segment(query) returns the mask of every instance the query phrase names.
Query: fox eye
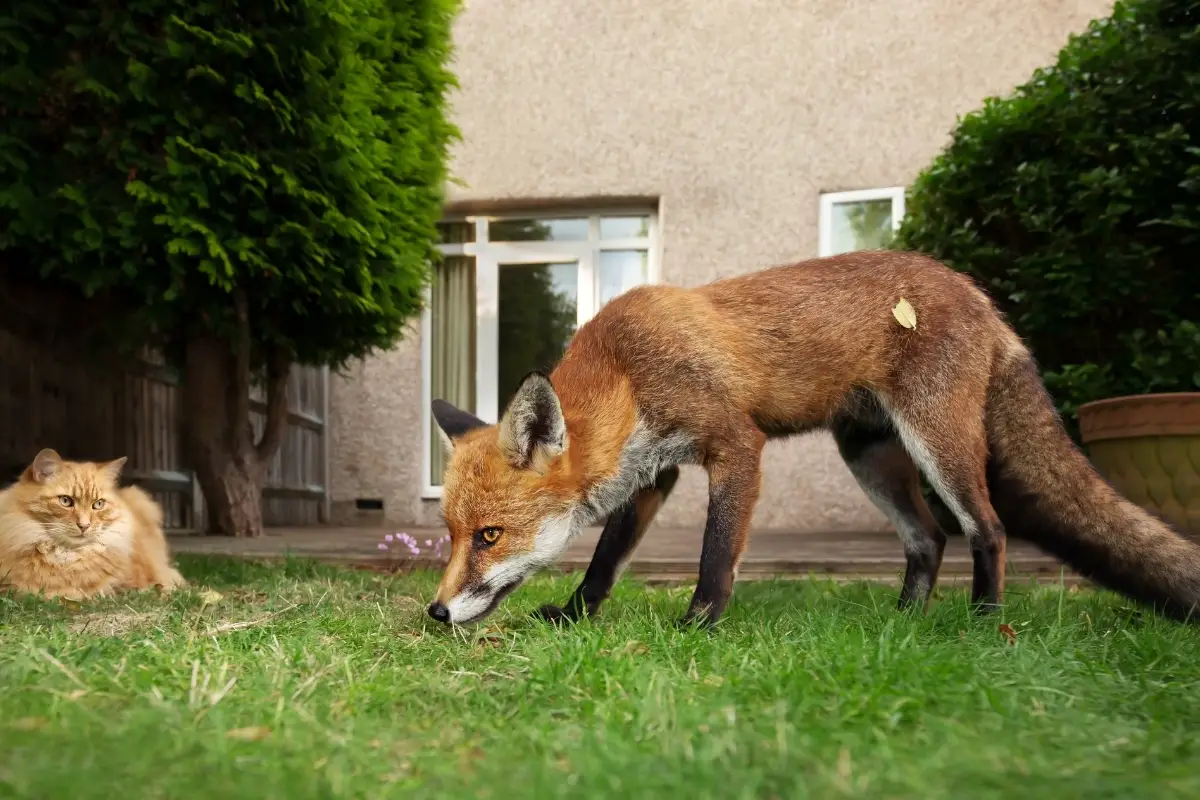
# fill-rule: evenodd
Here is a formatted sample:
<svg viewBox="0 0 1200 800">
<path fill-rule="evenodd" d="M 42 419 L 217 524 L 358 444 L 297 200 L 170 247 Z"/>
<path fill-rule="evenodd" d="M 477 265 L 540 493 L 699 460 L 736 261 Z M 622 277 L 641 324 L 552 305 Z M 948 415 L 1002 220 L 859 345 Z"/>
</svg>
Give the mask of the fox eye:
<svg viewBox="0 0 1200 800">
<path fill-rule="evenodd" d="M 105 504 L 105 499 L 97 499 L 92 505 L 92 510 L 100 510 L 104 508 Z"/>
<path fill-rule="evenodd" d="M 74 503 L 73 498 L 69 496 L 65 495 L 58 496 L 58 500 L 61 505 L 65 507 L 72 507 Z"/>
<path fill-rule="evenodd" d="M 485 527 L 478 532 L 479 539 L 486 545 L 492 545 L 499 539 L 503 531 L 501 527 Z"/>
</svg>

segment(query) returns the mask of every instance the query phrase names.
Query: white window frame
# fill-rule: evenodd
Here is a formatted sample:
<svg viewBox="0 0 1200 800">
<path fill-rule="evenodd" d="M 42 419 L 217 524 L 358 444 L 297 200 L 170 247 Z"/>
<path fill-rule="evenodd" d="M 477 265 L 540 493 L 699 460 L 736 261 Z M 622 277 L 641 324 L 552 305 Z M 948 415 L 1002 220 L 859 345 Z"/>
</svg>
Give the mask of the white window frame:
<svg viewBox="0 0 1200 800">
<path fill-rule="evenodd" d="M 475 242 L 438 245 L 443 255 L 474 256 L 476 272 L 476 357 L 475 372 L 476 402 L 475 415 L 487 423 L 496 423 L 502 410 L 498 408 L 498 305 L 500 264 L 540 263 L 556 258 L 578 262 L 577 325 L 582 326 L 598 311 L 599 255 L 602 251 L 643 250 L 647 252 L 646 284 L 655 284 L 661 281 L 661 246 L 658 210 L 651 207 L 566 209 L 481 215 L 447 215 L 442 222 L 472 223 L 475 228 Z M 431 447 L 437 435 L 431 413 L 432 391 L 432 330 L 429 289 L 426 289 L 420 328 L 422 381 L 421 404 L 422 425 L 421 498 L 427 500 L 441 499 L 442 487 L 431 482 Z M 506 220 L 573 219 L 584 218 L 588 220 L 588 238 L 580 241 L 555 241 L 489 242 L 490 221 Z M 602 240 L 600 236 L 600 218 L 605 217 L 649 217 L 647 236 Z"/>
<path fill-rule="evenodd" d="M 826 193 L 820 194 L 819 233 L 819 257 L 833 256 L 833 206 L 840 204 L 888 199 L 892 200 L 892 217 L 893 231 L 898 229 L 905 213 L 905 187 L 901 186 Z"/>
</svg>

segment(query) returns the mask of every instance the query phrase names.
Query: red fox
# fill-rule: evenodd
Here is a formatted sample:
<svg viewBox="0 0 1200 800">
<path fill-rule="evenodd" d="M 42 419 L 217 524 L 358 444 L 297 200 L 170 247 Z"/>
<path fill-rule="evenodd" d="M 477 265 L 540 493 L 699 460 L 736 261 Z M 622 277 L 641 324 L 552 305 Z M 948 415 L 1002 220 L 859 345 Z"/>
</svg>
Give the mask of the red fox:
<svg viewBox="0 0 1200 800">
<path fill-rule="evenodd" d="M 428 614 L 442 623 L 468 623 L 482 619 L 533 572 L 554 562 L 583 527 L 608 518 L 585 577 L 564 607 L 544 606 L 544 618 L 572 620 L 597 611 L 676 481 L 680 464 L 701 465 L 708 475 L 709 500 L 696 588 L 682 623 L 712 625 L 727 607 L 760 488 L 760 453 L 768 439 L 829 429 L 852 475 L 900 535 L 907 563 L 898 606 L 924 609 L 938 575 L 946 541 L 918 487 L 921 473 L 965 533 L 973 559 L 972 604 L 983 613 L 1002 603 L 1006 533 L 1031 541 L 1097 582 L 1174 617 L 1187 618 L 1200 601 L 1200 547 L 1118 494 L 1093 468 L 1067 435 L 1038 374 L 1032 354 L 971 279 L 917 253 L 865 251 L 774 267 L 689 289 L 660 285 L 636 287 L 612 300 L 578 330 L 552 374 L 530 373 L 494 426 L 437 399 L 431 408 L 450 455 L 444 480 L 443 511 L 452 539 L 451 556 Z M 903 298 L 915 313 L 915 326 L 892 313 Z"/>
</svg>

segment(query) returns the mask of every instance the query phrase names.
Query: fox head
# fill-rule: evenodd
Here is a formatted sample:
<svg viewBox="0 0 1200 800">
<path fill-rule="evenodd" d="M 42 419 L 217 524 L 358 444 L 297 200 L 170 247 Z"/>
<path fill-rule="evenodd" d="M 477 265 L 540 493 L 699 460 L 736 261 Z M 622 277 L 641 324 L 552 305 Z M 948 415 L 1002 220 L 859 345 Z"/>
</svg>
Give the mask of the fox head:
<svg viewBox="0 0 1200 800">
<path fill-rule="evenodd" d="M 443 478 L 442 510 L 452 541 L 449 561 L 428 614 L 440 622 L 464 624 L 483 619 L 531 574 L 557 560 L 581 526 L 577 511 L 581 495 L 567 462 L 568 434 L 560 402 L 547 376 L 533 372 L 523 380 L 498 425 L 489 425 L 441 400 L 433 401 L 432 412 L 450 457 Z"/>
</svg>

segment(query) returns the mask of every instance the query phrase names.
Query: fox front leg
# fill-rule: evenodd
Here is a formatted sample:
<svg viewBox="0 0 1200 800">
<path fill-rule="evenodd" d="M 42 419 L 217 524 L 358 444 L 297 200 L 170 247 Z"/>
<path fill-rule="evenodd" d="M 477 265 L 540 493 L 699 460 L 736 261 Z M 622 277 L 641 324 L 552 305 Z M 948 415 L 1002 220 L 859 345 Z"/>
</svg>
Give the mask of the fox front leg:
<svg viewBox="0 0 1200 800">
<path fill-rule="evenodd" d="M 670 494 L 679 476 L 678 467 L 671 467 L 660 472 L 652 486 L 638 491 L 633 497 L 609 516 L 582 582 L 563 607 L 548 604 L 539 609 L 536 615 L 553 622 L 574 621 L 585 615 L 593 615 L 609 594 L 651 522 Z"/>
<path fill-rule="evenodd" d="M 713 626 L 722 615 L 732 594 L 736 571 L 747 542 L 750 523 L 761 486 L 760 456 L 767 437 L 756 427 L 742 436 L 738 444 L 713 452 L 705 463 L 709 476 L 709 504 L 699 569 L 699 579 L 689 607 L 679 624 L 686 627 L 695 624 L 705 627 Z"/>
</svg>

